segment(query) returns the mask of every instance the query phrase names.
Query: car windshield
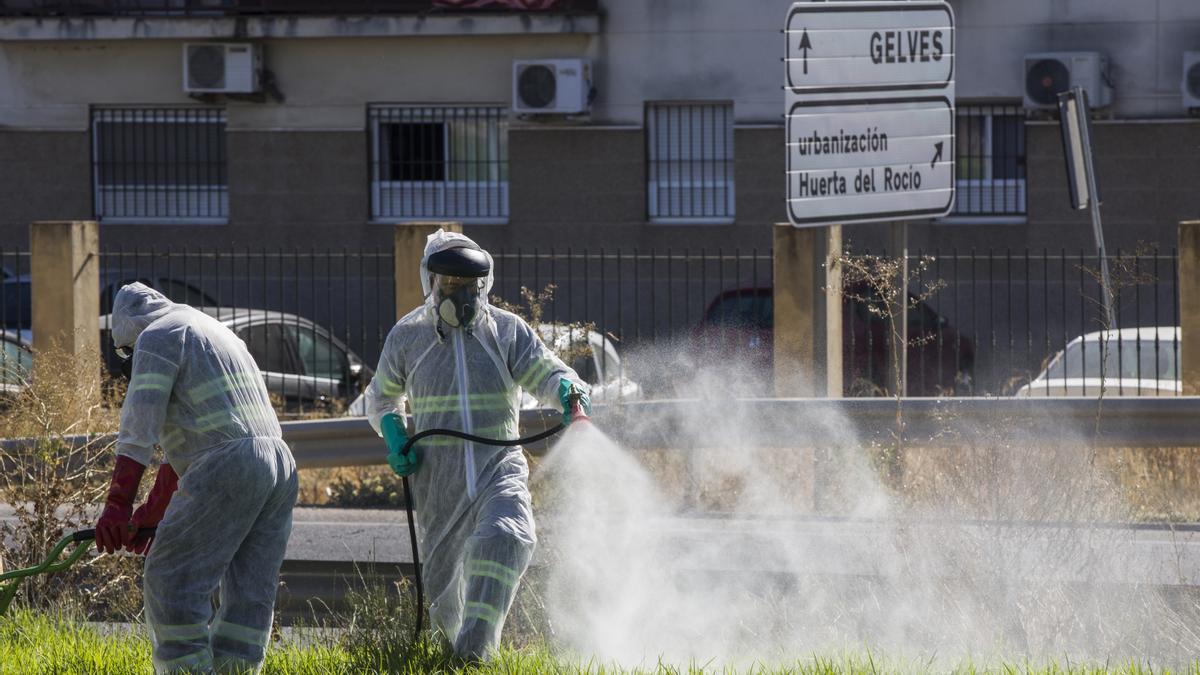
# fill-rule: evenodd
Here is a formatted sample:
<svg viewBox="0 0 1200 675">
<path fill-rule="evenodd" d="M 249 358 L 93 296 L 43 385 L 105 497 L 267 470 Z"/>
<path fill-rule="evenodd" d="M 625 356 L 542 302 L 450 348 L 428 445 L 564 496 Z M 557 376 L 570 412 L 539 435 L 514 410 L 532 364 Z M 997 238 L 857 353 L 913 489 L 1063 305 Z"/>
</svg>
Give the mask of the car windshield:
<svg viewBox="0 0 1200 675">
<path fill-rule="evenodd" d="M 32 354 L 15 343 L 8 340 L 0 340 L 0 384 L 11 385 L 19 385 L 24 383 L 28 378 L 32 370 Z"/>
<path fill-rule="evenodd" d="M 746 293 L 729 295 L 722 299 L 709 310 L 706 319 L 706 323 L 717 326 L 726 326 L 748 328 L 770 328 L 772 317 L 771 300 L 757 293 Z"/>
<path fill-rule="evenodd" d="M 32 324 L 31 315 L 30 283 L 13 282 L 3 284 L 3 293 L 0 297 L 0 313 L 3 317 L 3 326 L 9 328 L 30 328 Z"/>
<path fill-rule="evenodd" d="M 1173 380 L 1178 379 L 1176 356 L 1179 344 L 1172 340 L 1161 340 L 1156 344 L 1154 338 L 1147 336 L 1139 341 L 1133 338 L 1108 341 L 1107 349 L 1105 377 L 1128 379 L 1152 379 Z M 1048 370 L 1048 379 L 1101 377 L 1100 361 L 1101 343 L 1095 340 L 1087 340 L 1070 345 L 1065 353 L 1056 358 Z"/>
</svg>

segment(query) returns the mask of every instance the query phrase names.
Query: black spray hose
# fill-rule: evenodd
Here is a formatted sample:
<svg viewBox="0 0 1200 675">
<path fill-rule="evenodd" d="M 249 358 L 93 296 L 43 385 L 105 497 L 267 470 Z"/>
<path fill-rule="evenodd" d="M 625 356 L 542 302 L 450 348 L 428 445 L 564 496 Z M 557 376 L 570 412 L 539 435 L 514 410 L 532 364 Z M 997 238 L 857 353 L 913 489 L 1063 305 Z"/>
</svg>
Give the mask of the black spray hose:
<svg viewBox="0 0 1200 675">
<path fill-rule="evenodd" d="M 480 444 L 501 447 L 532 444 L 550 437 L 562 431 L 566 425 L 561 423 L 545 431 L 526 438 L 507 440 L 489 439 L 454 430 L 444 429 L 430 429 L 419 432 L 409 439 L 401 451 L 401 455 L 407 455 L 417 441 L 435 435 L 448 436 Z M 423 586 L 414 513 L 414 507 L 408 477 L 403 475 L 402 480 L 405 496 L 406 508 L 415 576 L 416 594 L 416 621 L 414 631 L 414 641 L 418 638 L 423 624 L 424 609 Z"/>
</svg>

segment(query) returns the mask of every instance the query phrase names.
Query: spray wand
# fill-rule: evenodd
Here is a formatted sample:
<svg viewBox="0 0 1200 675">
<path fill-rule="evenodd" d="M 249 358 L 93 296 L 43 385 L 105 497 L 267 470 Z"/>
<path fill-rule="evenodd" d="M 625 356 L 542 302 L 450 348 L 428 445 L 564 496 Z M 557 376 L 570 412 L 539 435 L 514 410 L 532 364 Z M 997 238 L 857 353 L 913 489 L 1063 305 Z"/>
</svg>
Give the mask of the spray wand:
<svg viewBox="0 0 1200 675">
<path fill-rule="evenodd" d="M 401 454 L 406 455 L 418 440 L 437 435 L 452 437 L 475 443 L 499 447 L 508 447 L 531 444 L 548 438 L 562 431 L 568 425 L 560 423 L 542 432 L 528 437 L 509 440 L 491 439 L 449 429 L 429 429 L 413 435 L 402 448 Z M 413 503 L 408 476 L 403 476 L 402 480 L 413 561 L 416 592 L 416 619 L 413 636 L 414 641 L 418 638 L 423 625 L 424 609 L 424 595 Z M 582 403 L 583 391 L 576 385 L 572 384 L 568 396 L 571 413 L 571 424 L 582 422 L 591 423 L 590 417 L 584 411 Z"/>
</svg>

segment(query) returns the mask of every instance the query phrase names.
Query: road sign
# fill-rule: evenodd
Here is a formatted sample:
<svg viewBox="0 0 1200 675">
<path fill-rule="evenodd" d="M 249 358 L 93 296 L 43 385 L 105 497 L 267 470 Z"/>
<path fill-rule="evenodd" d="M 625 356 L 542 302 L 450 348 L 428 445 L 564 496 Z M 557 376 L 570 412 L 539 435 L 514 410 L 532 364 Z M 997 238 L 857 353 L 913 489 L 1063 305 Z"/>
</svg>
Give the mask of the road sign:
<svg viewBox="0 0 1200 675">
<path fill-rule="evenodd" d="M 786 145 L 789 220 L 797 227 L 939 217 L 951 212 L 955 192 L 954 13 L 945 2 L 828 2 L 794 4 L 787 18 Z"/>
<path fill-rule="evenodd" d="M 939 216 L 948 212 L 954 201 L 954 109 L 951 100 L 943 96 L 826 101 L 795 100 L 787 118 L 787 162 L 789 218 L 796 225 L 861 222 Z"/>
<path fill-rule="evenodd" d="M 953 14 L 949 5 L 939 2 L 886 3 L 846 2 L 799 3 L 792 6 L 787 18 L 787 87 L 797 93 L 816 94 L 835 92 L 871 92 L 919 89 L 939 90 L 951 83 L 954 71 Z"/>
</svg>

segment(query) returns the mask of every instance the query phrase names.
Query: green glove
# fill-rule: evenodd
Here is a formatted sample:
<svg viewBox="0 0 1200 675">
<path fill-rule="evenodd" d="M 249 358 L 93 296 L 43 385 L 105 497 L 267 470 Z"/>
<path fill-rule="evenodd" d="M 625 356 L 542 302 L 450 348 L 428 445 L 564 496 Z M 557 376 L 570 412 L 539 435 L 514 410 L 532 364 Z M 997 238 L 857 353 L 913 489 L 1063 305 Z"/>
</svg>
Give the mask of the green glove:
<svg viewBox="0 0 1200 675">
<path fill-rule="evenodd" d="M 579 402 L 584 415 L 590 415 L 591 411 L 589 394 L 586 389 L 564 378 L 560 379 L 559 388 L 560 401 L 563 408 L 563 425 L 570 425 L 572 422 L 572 403 L 571 398 L 574 393 L 578 392 L 580 397 Z"/>
<path fill-rule="evenodd" d="M 411 449 L 406 455 L 401 453 L 408 441 L 407 433 L 402 418 L 394 413 L 389 413 L 382 418 L 380 425 L 385 442 L 389 448 L 388 463 L 395 473 L 400 476 L 409 476 L 417 470 L 419 461 L 415 448 Z"/>
</svg>

